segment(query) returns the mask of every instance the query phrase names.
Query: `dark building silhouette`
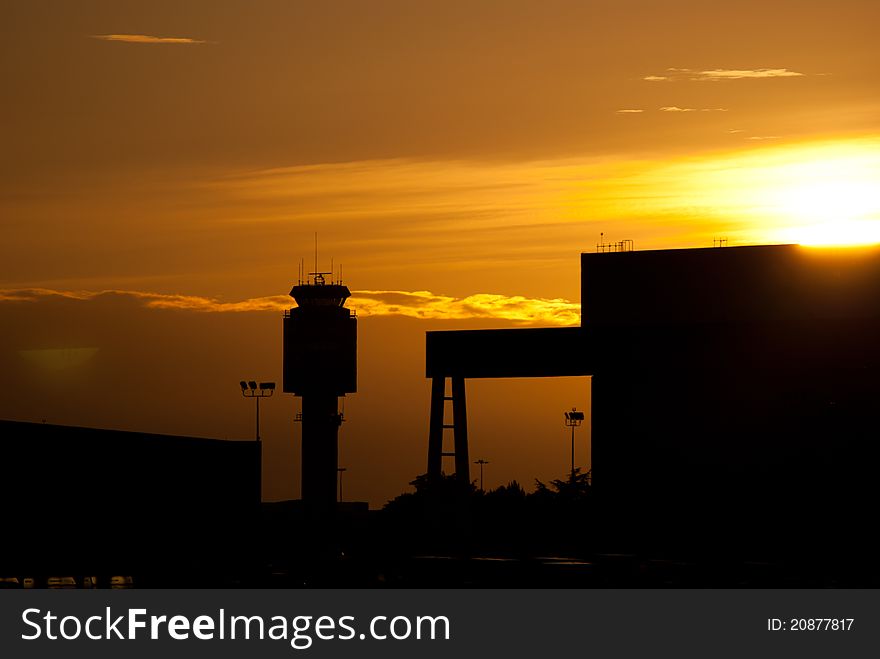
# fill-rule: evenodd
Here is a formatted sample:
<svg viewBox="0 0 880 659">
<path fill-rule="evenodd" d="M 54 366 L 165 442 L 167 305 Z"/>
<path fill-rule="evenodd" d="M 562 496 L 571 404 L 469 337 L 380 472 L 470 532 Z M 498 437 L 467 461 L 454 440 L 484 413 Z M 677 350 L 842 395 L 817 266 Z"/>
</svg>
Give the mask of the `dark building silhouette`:
<svg viewBox="0 0 880 659">
<path fill-rule="evenodd" d="M 457 435 L 453 453 L 466 455 L 466 433 L 443 421 L 446 377 L 459 382 L 457 407 L 463 411 L 465 378 L 592 375 L 592 451 L 597 533 L 609 549 L 683 553 L 730 552 L 743 556 L 853 559 L 859 565 L 877 549 L 871 522 L 878 499 L 876 471 L 880 454 L 876 411 L 880 385 L 880 249 L 815 249 L 787 245 L 582 254 L 582 325 L 578 328 L 427 333 L 427 376 L 434 380 L 428 475 L 440 474 L 444 425 Z M 456 472 L 469 479 L 466 461 L 456 460 Z"/>
<path fill-rule="evenodd" d="M 135 574 L 140 585 L 231 584 L 250 577 L 259 568 L 258 524 L 260 505 L 260 442 L 227 441 L 6 421 L 0 421 L 0 465 L 0 516 L 4 535 L 0 547 L 1 576 L 90 574 L 102 576 Z"/>
<path fill-rule="evenodd" d="M 336 508 L 338 467 L 338 429 L 344 419 L 338 408 L 338 397 L 357 391 L 357 320 L 355 314 L 343 306 L 350 295 L 349 288 L 340 283 L 326 282 L 324 276 L 331 273 L 313 272 L 309 280 L 296 284 L 290 293 L 298 305 L 284 315 L 283 391 L 302 397 L 302 500 L 308 514 L 318 517 L 331 517 Z"/>
</svg>

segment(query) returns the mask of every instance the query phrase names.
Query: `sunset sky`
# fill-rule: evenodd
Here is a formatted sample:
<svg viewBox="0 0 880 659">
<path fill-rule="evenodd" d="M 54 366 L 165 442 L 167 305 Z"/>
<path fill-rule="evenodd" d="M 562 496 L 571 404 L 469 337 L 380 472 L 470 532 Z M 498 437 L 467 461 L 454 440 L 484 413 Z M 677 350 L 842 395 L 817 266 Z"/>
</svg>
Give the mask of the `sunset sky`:
<svg viewBox="0 0 880 659">
<path fill-rule="evenodd" d="M 618 1 L 397 1 L 5 1 L 0 16 L 3 102 L 0 106 L 0 366 L 11 384 L 0 401 L 1 418 L 247 439 L 252 431 L 252 406 L 237 393 L 239 379 L 280 379 L 280 315 L 302 258 L 311 264 L 314 232 L 320 234 L 322 267 L 342 263 L 360 320 L 360 392 L 347 400 L 341 447 L 348 496 L 380 505 L 426 467 L 428 388 L 423 372 L 424 330 L 578 324 L 579 257 L 600 240 L 633 239 L 636 249 L 711 246 L 715 237 L 737 244 L 792 242 L 811 244 L 880 242 L 880 4 L 871 0 L 740 2 Z M 472 456 L 488 458 L 486 484 L 560 477 L 567 467 L 568 441 L 561 411 L 590 404 L 586 379 L 470 383 Z M 280 394 L 265 405 L 265 498 L 299 496 L 295 399 Z"/>
</svg>

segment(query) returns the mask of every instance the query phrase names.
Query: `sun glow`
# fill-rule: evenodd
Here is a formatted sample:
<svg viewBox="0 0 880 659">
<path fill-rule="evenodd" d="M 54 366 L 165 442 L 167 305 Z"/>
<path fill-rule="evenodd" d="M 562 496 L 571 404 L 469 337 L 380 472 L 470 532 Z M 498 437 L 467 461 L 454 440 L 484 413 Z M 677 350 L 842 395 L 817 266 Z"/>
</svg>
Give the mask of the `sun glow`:
<svg viewBox="0 0 880 659">
<path fill-rule="evenodd" d="M 788 235 L 791 241 L 806 245 L 860 245 L 880 242 L 880 177 L 876 163 L 854 154 L 816 162 L 799 163 L 785 168 L 783 175 L 792 179 L 791 183 L 782 186 L 773 196 L 780 215 L 797 224 L 785 228 L 783 236 Z"/>
<path fill-rule="evenodd" d="M 694 217 L 699 217 L 716 226 L 716 231 L 730 231 L 737 243 L 793 243 L 818 246 L 866 245 L 880 242 L 880 139 L 868 138 L 814 144 L 782 145 L 729 156 L 687 163 L 667 173 L 669 181 L 682 180 L 682 185 L 668 185 L 670 202 Z M 682 205 L 682 199 L 691 202 L 685 209 Z"/>
</svg>

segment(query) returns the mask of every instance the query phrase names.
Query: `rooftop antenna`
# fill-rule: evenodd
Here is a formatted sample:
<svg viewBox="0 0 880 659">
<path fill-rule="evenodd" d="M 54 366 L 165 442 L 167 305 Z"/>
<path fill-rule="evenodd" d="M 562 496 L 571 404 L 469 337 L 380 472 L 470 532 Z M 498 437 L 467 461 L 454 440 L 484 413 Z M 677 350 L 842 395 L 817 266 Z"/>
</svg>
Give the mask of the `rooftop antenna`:
<svg viewBox="0 0 880 659">
<path fill-rule="evenodd" d="M 314 272 L 317 273 L 318 271 L 318 234 L 319 233 L 315 232 L 315 263 Z"/>
<path fill-rule="evenodd" d="M 333 284 L 333 282 L 332 278 L 334 273 L 333 258 L 332 256 L 331 259 L 331 267 L 330 271 L 331 277 L 331 284 Z"/>
</svg>

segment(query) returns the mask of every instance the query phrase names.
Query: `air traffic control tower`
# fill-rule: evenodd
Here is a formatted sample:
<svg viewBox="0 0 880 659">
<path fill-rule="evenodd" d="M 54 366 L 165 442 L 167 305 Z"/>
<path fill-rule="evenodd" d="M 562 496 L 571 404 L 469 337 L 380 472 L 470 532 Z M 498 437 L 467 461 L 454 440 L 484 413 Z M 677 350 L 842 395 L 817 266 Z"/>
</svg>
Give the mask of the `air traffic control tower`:
<svg viewBox="0 0 880 659">
<path fill-rule="evenodd" d="M 326 281 L 332 273 L 313 272 L 294 286 L 290 293 L 298 305 L 283 314 L 283 391 L 302 397 L 302 466 L 301 495 L 308 514 L 323 517 L 332 515 L 335 510 L 338 454 L 338 430 L 343 418 L 338 408 L 338 398 L 357 391 L 357 321 L 354 312 L 343 307 L 351 291 L 340 282 Z"/>
</svg>

